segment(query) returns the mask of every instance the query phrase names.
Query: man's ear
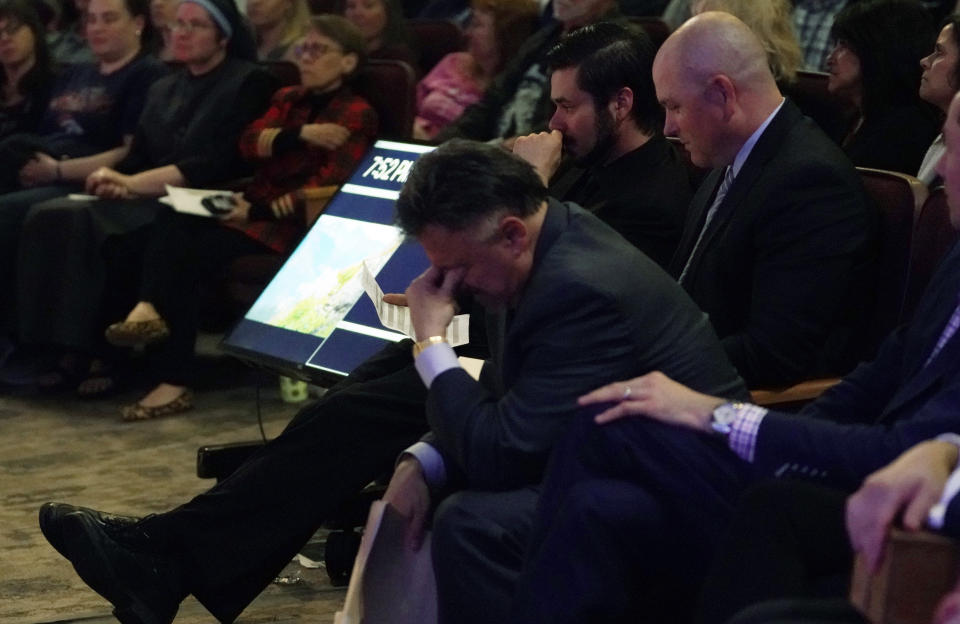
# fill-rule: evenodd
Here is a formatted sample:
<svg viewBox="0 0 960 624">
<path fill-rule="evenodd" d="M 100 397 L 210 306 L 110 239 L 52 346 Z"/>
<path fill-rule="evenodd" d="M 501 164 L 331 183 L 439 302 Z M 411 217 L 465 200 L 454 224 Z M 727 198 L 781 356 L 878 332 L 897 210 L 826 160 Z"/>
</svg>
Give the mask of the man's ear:
<svg viewBox="0 0 960 624">
<path fill-rule="evenodd" d="M 516 216 L 508 215 L 501 219 L 498 229 L 498 233 L 501 240 L 513 253 L 518 254 L 526 250 L 529 239 L 529 231 L 527 225 L 524 220 Z"/>
<path fill-rule="evenodd" d="M 632 91 L 629 87 L 623 87 L 614 94 L 609 103 L 609 107 L 612 115 L 615 121 L 619 122 L 630 116 L 633 107 L 634 99 L 634 95 Z"/>
<path fill-rule="evenodd" d="M 717 74 L 708 80 L 704 94 L 706 101 L 710 104 L 719 108 L 723 111 L 723 119 L 726 120 L 730 119 L 735 111 L 737 99 L 736 89 L 729 77 L 723 74 Z"/>
</svg>

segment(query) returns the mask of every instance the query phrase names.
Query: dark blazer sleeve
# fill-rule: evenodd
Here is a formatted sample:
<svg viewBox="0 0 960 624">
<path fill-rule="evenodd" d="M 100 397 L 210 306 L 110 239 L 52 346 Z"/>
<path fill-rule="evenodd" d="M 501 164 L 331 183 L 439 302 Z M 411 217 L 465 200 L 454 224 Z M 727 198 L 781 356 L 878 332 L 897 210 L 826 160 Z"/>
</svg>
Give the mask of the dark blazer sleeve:
<svg viewBox="0 0 960 624">
<path fill-rule="evenodd" d="M 948 535 L 956 538 L 960 538 L 960 495 L 955 495 L 948 503 L 944 519 L 944 523 L 941 531 Z"/>
<path fill-rule="evenodd" d="M 960 374 L 954 374 L 953 378 L 909 417 L 900 419 L 891 424 L 846 424 L 779 413 L 768 413 L 759 428 L 754 464 L 763 473 L 777 476 L 794 475 L 810 476 L 823 479 L 828 484 L 847 489 L 856 489 L 867 475 L 891 462 L 912 446 L 946 432 L 957 431 L 960 426 Z"/>
<path fill-rule="evenodd" d="M 549 450 L 577 410 L 576 399 L 601 383 L 628 375 L 632 344 L 627 335 L 627 325 L 610 302 L 600 293 L 581 284 L 564 283 L 542 295 L 543 313 L 524 325 L 517 377 L 503 397 L 496 397 L 461 369 L 452 369 L 441 374 L 432 382 L 427 400 L 427 415 L 437 445 L 445 455 L 445 459 L 464 472 L 469 487 L 485 489 L 506 489 L 540 481 Z"/>
</svg>

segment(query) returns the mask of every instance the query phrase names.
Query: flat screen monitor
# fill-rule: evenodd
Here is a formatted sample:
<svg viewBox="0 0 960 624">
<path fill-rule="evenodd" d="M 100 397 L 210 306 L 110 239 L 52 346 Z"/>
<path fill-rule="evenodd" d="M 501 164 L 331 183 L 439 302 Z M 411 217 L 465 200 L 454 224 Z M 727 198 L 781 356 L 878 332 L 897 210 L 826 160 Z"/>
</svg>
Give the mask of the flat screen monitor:
<svg viewBox="0 0 960 624">
<path fill-rule="evenodd" d="M 394 204 L 415 160 L 434 147 L 416 144 L 382 140 L 375 143 L 347 181 L 332 198 L 326 208 L 246 314 L 226 336 L 221 345 L 226 352 L 282 373 L 325 385 L 345 375 L 392 340 L 399 341 L 406 336 L 383 327 L 360 279 L 364 262 L 385 292 L 403 292 L 411 281 L 430 264 L 420 244 L 406 239 L 394 223 Z"/>
</svg>

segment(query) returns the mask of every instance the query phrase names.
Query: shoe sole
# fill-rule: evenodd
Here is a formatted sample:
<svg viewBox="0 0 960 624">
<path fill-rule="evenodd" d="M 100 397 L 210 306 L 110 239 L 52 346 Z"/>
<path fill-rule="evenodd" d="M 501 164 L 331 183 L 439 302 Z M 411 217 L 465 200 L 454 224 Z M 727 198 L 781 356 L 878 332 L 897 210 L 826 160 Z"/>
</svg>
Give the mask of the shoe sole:
<svg viewBox="0 0 960 624">
<path fill-rule="evenodd" d="M 91 588 L 114 606 L 113 615 L 123 624 L 171 624 L 175 612 L 165 619 L 137 597 L 119 589 L 128 579 L 122 578 L 120 571 L 116 569 L 114 563 L 101 546 L 101 540 L 111 538 L 101 535 L 99 530 L 83 512 L 68 514 L 62 522 L 62 535 L 65 539 L 64 546 L 68 553 L 63 553 L 69 559 L 80 578 Z M 82 553 L 75 552 L 69 548 L 81 544 L 88 546 Z M 90 565 L 90 559 L 95 559 L 99 565 Z"/>
</svg>

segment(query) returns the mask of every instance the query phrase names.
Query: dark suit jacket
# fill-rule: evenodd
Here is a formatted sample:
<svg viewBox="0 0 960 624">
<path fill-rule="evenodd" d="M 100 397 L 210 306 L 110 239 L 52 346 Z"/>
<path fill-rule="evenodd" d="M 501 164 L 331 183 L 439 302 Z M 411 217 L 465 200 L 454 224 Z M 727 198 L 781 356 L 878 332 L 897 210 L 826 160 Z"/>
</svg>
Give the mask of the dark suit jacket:
<svg viewBox="0 0 960 624">
<path fill-rule="evenodd" d="M 858 174 L 837 146 L 788 100 L 761 136 L 731 186 L 692 261 L 683 286 L 708 315 L 731 360 L 750 387 L 790 384 L 820 374 L 843 373 L 857 361 L 859 346 L 854 340 L 857 313 L 870 291 L 876 216 L 866 201 Z M 679 276 L 693 248 L 722 175 L 722 169 L 711 172 L 694 196 L 671 272 Z"/>
<path fill-rule="evenodd" d="M 444 453 L 448 471 L 462 471 L 470 488 L 508 489 L 540 481 L 548 452 L 577 409 L 577 397 L 604 384 L 657 370 L 702 391 L 743 396 L 743 384 L 729 363 L 707 319 L 670 276 L 593 215 L 576 206 L 551 200 L 535 251 L 533 268 L 518 305 L 514 309 L 488 314 L 488 338 L 492 356 L 484 368 L 483 385 L 458 368 L 441 373 L 432 383 L 427 396 L 427 415 L 433 434 L 427 439 Z"/>
<path fill-rule="evenodd" d="M 804 417 L 775 413 L 768 414 L 759 428 L 754 466 L 766 474 L 812 476 L 830 485 L 853 490 L 865 476 L 889 463 L 913 445 L 942 433 L 960 431 L 960 335 L 955 335 L 928 366 L 924 366 L 949 318 L 957 305 L 960 292 L 960 247 L 958 243 L 947 257 L 930 284 L 910 325 L 895 332 L 883 344 L 876 358 L 871 362 L 863 364 L 801 413 Z"/>
</svg>

